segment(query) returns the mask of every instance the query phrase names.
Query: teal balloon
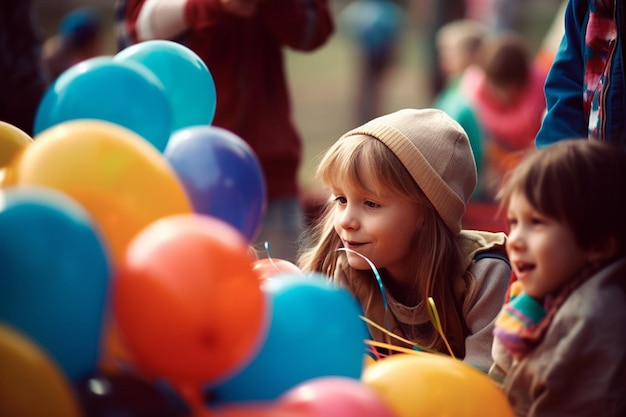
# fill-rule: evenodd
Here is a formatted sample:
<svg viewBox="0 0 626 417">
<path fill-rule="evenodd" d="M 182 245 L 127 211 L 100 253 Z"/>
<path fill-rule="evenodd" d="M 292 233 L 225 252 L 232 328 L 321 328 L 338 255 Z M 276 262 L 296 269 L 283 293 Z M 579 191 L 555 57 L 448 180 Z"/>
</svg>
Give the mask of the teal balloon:
<svg viewBox="0 0 626 417">
<path fill-rule="evenodd" d="M 177 42 L 166 40 L 150 40 L 131 45 L 116 54 L 114 60 L 120 62 L 134 61 L 141 64 L 154 73 L 161 82 L 172 109 L 172 132 L 182 128 L 198 125 L 208 125 L 212 123 L 216 108 L 216 87 L 210 70 L 198 55 L 187 47 Z"/>
<path fill-rule="evenodd" d="M 44 187 L 24 186 L 6 188 L 0 192 L 0 322 L 6 323 L 26 334 L 52 357 L 70 380 L 77 381 L 95 370 L 100 353 L 104 313 L 109 291 L 110 271 L 108 256 L 102 240 L 86 210 L 71 198 L 58 191 Z"/>
<path fill-rule="evenodd" d="M 271 314 L 268 333 L 258 353 L 238 372 L 225 380 L 206 384 L 206 394 L 209 404 L 218 405 L 236 402 L 275 400 L 299 383 L 315 378 L 329 376 L 339 376 L 359 380 L 361 375 L 366 349 L 365 341 L 368 337 L 367 327 L 360 318 L 362 310 L 355 298 L 346 289 L 333 285 L 325 277 L 316 274 L 304 276 L 285 273 L 263 282 L 262 288 L 269 298 Z"/>
<path fill-rule="evenodd" d="M 113 61 L 113 57 L 96 57 L 74 65 L 61 74 L 48 88 L 38 107 L 35 117 L 34 128 L 34 136 L 46 129 L 66 121 L 78 119 L 94 119 L 108 121 L 125 127 L 140 135 L 160 151 L 164 150 L 170 135 L 172 120 L 170 105 L 162 84 L 154 74 L 138 63 Z"/>
</svg>

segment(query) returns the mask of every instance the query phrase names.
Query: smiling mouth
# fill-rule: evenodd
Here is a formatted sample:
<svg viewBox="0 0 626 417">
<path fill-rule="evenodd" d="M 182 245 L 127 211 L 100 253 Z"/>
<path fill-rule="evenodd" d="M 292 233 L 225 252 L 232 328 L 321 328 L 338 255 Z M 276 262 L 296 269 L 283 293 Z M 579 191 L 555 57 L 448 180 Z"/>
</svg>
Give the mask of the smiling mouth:
<svg viewBox="0 0 626 417">
<path fill-rule="evenodd" d="M 523 275 L 528 273 L 535 269 L 535 265 L 534 264 L 526 263 L 516 263 L 515 265 L 518 275 Z"/>
<path fill-rule="evenodd" d="M 343 241 L 344 247 L 346 247 L 352 249 L 360 247 L 364 245 L 365 245 L 365 243 L 350 241 Z"/>
</svg>

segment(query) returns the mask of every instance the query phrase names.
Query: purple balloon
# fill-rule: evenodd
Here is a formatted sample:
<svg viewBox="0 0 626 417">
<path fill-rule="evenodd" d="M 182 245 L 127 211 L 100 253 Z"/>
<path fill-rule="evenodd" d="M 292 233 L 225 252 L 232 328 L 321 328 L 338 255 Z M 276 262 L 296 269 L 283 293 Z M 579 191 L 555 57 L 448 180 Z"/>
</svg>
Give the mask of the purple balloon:
<svg viewBox="0 0 626 417">
<path fill-rule="evenodd" d="M 266 207 L 266 186 L 261 166 L 255 153 L 245 141 L 235 134 L 224 128 L 210 126 L 194 126 L 178 130 L 170 138 L 164 152 L 165 157 L 177 174 L 183 185 L 196 213 L 210 215 L 225 221 L 240 231 L 252 243 L 258 234 L 262 217 Z"/>
</svg>

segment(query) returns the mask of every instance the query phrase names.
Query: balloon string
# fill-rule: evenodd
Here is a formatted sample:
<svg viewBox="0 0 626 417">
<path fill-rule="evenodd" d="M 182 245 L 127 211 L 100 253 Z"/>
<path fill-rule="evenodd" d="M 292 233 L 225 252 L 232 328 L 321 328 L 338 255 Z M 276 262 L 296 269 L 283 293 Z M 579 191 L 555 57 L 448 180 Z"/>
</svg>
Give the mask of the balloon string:
<svg viewBox="0 0 626 417">
<path fill-rule="evenodd" d="M 450 346 L 442 328 L 440 318 L 433 298 L 428 296 L 428 310 L 431 321 L 433 325 L 443 340 L 449 353 L 452 358 L 456 358 Z"/>
<path fill-rule="evenodd" d="M 413 351 L 424 351 L 432 353 L 440 353 L 433 349 L 428 348 L 420 346 L 402 337 L 391 332 L 369 319 L 363 316 L 358 316 L 367 323 L 388 335 L 392 337 L 409 345 L 413 346 Z"/>
<path fill-rule="evenodd" d="M 343 247 L 335 249 L 338 251 L 344 251 L 349 252 L 355 254 L 359 256 L 367 262 L 374 274 L 381 292 L 382 297 L 384 306 L 385 320 L 385 328 L 389 328 L 388 309 L 386 293 L 379 273 L 373 262 L 363 255 L 355 251 L 348 248 Z"/>
<path fill-rule="evenodd" d="M 362 316 L 359 316 L 369 324 L 386 334 L 396 339 L 413 346 L 414 350 L 420 351 L 425 351 L 433 353 L 440 353 L 435 350 L 423 347 L 416 344 L 395 334 L 388 330 L 389 327 L 388 308 L 386 293 L 379 273 L 373 262 L 359 252 L 343 247 L 335 249 L 338 251 L 346 251 L 358 255 L 368 263 L 375 276 L 380 289 L 384 305 L 385 321 L 385 326 L 384 328 L 372 321 Z M 443 340 L 449 353 L 452 358 L 456 358 L 451 348 L 443 330 L 438 312 L 433 298 L 429 296 L 427 305 L 431 322 Z M 266 248 L 269 248 L 267 241 L 266 243 Z"/>
<path fill-rule="evenodd" d="M 278 271 L 280 272 L 280 270 L 279 268 L 274 261 L 270 253 L 270 245 L 268 241 L 265 241 L 264 244 L 267 254 L 269 263 Z"/>
<path fill-rule="evenodd" d="M 394 345 L 381 342 L 379 342 L 371 340 L 366 340 L 365 343 L 371 346 L 379 347 L 388 349 L 403 353 L 418 354 L 424 354 L 426 353 L 422 352 L 412 349 L 402 347 Z"/>
<path fill-rule="evenodd" d="M 375 357 L 375 360 L 379 360 L 383 358 L 389 356 L 379 352 L 376 348 L 376 347 L 370 345 L 368 351 L 370 353 Z"/>
</svg>

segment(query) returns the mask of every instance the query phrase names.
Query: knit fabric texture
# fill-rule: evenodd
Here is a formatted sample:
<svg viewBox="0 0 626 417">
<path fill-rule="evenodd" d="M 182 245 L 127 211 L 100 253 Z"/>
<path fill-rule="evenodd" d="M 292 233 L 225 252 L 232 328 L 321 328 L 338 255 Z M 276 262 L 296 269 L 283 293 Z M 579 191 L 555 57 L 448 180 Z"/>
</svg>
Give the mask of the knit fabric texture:
<svg viewBox="0 0 626 417">
<path fill-rule="evenodd" d="M 460 125 L 443 111 L 436 109 L 403 109 L 374 119 L 357 128 L 346 133 L 340 138 L 357 135 L 365 135 L 373 137 L 381 141 L 395 154 L 430 201 L 449 229 L 457 235 L 462 229 L 461 223 L 466 205 L 476 186 L 477 174 L 474 156 L 466 133 Z"/>
<path fill-rule="evenodd" d="M 512 357 L 519 360 L 532 348 L 533 344 L 528 342 L 533 331 L 546 315 L 546 311 L 540 303 L 522 291 L 522 287 L 520 282 L 516 281 L 511 286 L 509 292 L 510 302 L 504 305 L 502 310 L 496 319 L 495 324 L 494 335 Z"/>
</svg>

